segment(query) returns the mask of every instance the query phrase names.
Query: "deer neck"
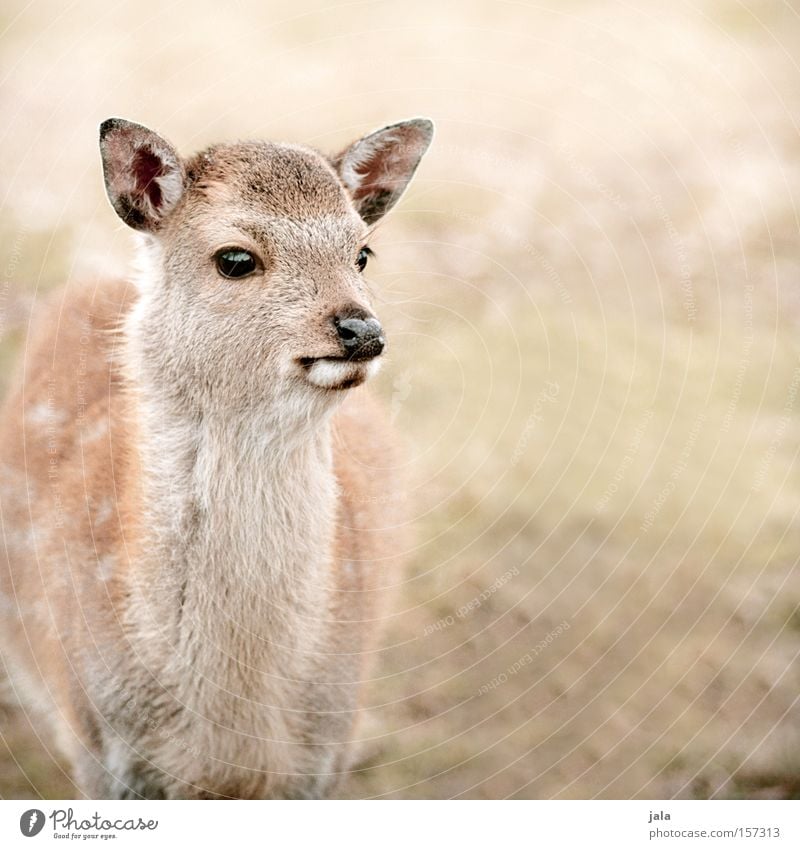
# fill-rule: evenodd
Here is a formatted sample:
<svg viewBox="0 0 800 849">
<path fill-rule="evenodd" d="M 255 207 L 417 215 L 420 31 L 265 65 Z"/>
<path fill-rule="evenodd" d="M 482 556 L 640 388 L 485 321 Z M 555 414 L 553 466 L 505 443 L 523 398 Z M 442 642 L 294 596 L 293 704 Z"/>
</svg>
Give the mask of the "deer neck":
<svg viewBox="0 0 800 849">
<path fill-rule="evenodd" d="M 137 616 L 150 634 L 157 627 L 183 661 L 218 663 L 218 654 L 241 659 L 286 650 L 295 652 L 311 642 L 327 596 L 336 500 L 329 413 L 288 421 L 273 400 L 254 401 L 250 407 L 231 409 L 219 402 L 189 403 L 140 358 L 134 398 L 141 523 L 142 562 L 134 571 Z"/>
</svg>

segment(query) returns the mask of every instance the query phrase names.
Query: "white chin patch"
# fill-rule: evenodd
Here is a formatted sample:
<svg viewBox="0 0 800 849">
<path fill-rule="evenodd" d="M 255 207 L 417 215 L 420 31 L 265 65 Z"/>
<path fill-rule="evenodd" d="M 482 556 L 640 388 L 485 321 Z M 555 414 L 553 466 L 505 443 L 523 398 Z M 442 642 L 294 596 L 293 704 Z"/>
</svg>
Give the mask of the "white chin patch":
<svg viewBox="0 0 800 849">
<path fill-rule="evenodd" d="M 349 388 L 359 385 L 375 375 L 379 371 L 381 363 L 377 358 L 363 362 L 349 362 L 330 359 L 318 359 L 306 369 L 306 376 L 308 381 L 315 386 L 326 389 L 342 389 Z"/>
</svg>

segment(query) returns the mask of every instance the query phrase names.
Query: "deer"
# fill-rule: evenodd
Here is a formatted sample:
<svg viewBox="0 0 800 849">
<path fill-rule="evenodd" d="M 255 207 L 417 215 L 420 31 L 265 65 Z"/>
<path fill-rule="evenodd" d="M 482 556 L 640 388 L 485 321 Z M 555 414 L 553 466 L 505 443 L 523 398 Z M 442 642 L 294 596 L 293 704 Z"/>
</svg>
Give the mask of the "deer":
<svg viewBox="0 0 800 849">
<path fill-rule="evenodd" d="M 386 593 L 402 560 L 405 498 L 399 437 L 378 401 L 363 386 L 381 366 L 386 340 L 365 274 L 375 225 L 403 194 L 432 140 L 433 122 L 419 117 L 373 131 L 331 157 L 303 145 L 256 141 L 220 143 L 183 159 L 167 139 L 135 122 L 113 117 L 100 125 L 100 149 L 106 194 L 118 217 L 136 233 L 134 273 L 67 284 L 35 312 L 16 376 L 0 416 L 0 655 L 14 693 L 67 762 L 77 794 L 96 799 L 325 798 L 334 794 L 356 758 L 354 734 Z"/>
</svg>

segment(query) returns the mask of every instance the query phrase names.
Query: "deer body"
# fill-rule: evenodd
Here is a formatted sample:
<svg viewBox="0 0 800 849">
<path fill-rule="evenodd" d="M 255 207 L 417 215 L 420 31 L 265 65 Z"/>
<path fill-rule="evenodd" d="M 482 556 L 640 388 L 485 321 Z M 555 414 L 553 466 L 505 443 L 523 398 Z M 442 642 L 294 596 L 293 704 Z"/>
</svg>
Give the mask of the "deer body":
<svg viewBox="0 0 800 849">
<path fill-rule="evenodd" d="M 399 482 L 392 477 L 394 439 L 376 406 L 358 386 L 374 372 L 384 343 L 358 266 L 369 225 L 397 200 L 430 140 L 430 123 L 417 119 L 363 138 L 331 163 L 312 150 L 262 143 L 219 146 L 184 163 L 164 140 L 139 125 L 114 120 L 103 125 L 101 141 L 109 198 L 124 221 L 143 233 L 138 280 L 70 288 L 54 297 L 31 336 L 18 381 L 0 424 L 0 507 L 5 545 L 0 571 L 2 656 L 19 696 L 53 729 L 82 792 L 93 798 L 315 797 L 330 794 L 350 761 L 349 741 L 380 593 L 399 551 Z"/>
</svg>

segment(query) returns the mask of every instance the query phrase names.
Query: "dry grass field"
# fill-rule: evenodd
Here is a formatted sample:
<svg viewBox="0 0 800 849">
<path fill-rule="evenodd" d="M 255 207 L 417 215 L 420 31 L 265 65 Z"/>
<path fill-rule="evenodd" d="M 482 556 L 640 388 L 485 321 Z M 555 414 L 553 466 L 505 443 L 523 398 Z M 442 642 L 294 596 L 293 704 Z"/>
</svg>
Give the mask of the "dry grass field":
<svg viewBox="0 0 800 849">
<path fill-rule="evenodd" d="M 100 119 L 117 114 L 153 126 L 186 152 L 217 140 L 252 136 L 304 142 L 331 152 L 368 129 L 421 113 L 435 119 L 438 134 L 408 196 L 380 228 L 370 268 L 390 340 L 389 363 L 377 385 L 406 441 L 415 536 L 367 693 L 361 762 L 342 792 L 358 798 L 621 798 L 796 797 L 800 795 L 800 459 L 800 220 L 795 202 L 800 176 L 800 14 L 780 0 L 420 2 L 176 2 L 76 2 L 6 0 L 0 13 L 0 379 L 5 383 L 36 303 L 56 285 L 120 270 L 131 258 L 131 239 L 104 197 L 95 134 Z M 0 716 L 0 797 L 64 797 L 75 793 L 52 748 L 10 703 Z"/>
</svg>

